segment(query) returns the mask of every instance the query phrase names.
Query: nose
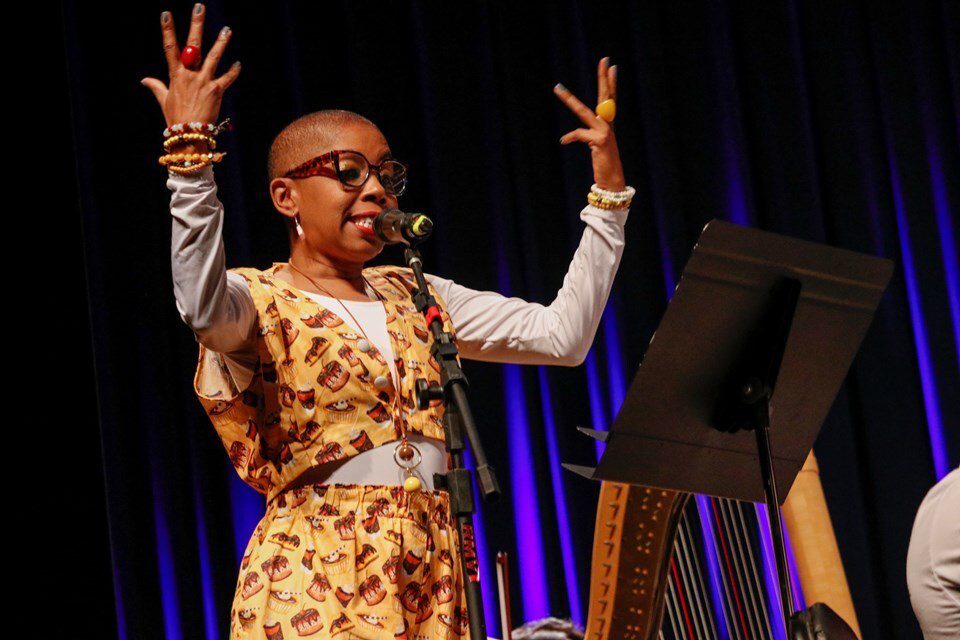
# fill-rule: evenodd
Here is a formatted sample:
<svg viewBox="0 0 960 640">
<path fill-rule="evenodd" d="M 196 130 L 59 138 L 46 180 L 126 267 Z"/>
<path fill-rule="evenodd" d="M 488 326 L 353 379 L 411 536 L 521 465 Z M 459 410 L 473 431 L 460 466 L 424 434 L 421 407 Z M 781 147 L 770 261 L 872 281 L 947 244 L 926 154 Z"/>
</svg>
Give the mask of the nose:
<svg viewBox="0 0 960 640">
<path fill-rule="evenodd" d="M 370 174 L 362 189 L 360 200 L 368 202 L 375 202 L 384 208 L 388 201 L 388 195 L 380 180 L 379 172 L 371 170 Z"/>
</svg>

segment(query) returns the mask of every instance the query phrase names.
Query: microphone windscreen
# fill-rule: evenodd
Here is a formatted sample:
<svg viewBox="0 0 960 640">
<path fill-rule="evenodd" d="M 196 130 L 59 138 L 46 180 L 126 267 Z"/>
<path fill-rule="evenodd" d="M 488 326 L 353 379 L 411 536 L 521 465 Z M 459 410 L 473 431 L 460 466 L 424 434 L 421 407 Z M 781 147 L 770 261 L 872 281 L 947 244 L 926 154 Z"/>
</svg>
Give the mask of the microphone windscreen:
<svg viewBox="0 0 960 640">
<path fill-rule="evenodd" d="M 430 236 L 433 230 L 433 224 L 430 218 L 422 214 L 416 214 L 415 218 L 410 226 L 412 232 L 419 238 L 424 239 Z"/>
<path fill-rule="evenodd" d="M 404 215 L 399 209 L 390 208 L 382 210 L 375 218 L 373 226 L 375 234 L 383 241 L 389 243 L 395 243 L 402 242 L 403 238 L 401 226 Z"/>
</svg>

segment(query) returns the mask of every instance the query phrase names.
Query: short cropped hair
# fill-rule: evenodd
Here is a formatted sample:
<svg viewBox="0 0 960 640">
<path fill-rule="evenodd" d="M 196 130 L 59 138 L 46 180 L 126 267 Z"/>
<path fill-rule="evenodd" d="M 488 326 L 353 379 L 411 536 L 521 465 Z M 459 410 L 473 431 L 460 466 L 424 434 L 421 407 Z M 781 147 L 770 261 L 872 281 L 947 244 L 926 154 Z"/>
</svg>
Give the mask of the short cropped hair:
<svg viewBox="0 0 960 640">
<path fill-rule="evenodd" d="M 570 620 L 549 617 L 529 622 L 511 632 L 511 637 L 515 640 L 584 640 L 584 631 Z"/>
<path fill-rule="evenodd" d="M 271 181 L 316 155 L 318 149 L 327 148 L 333 144 L 340 127 L 353 124 L 367 124 L 379 130 L 372 121 L 354 112 L 340 109 L 330 109 L 315 112 L 299 117 L 288 125 L 276 136 L 271 145 L 268 158 L 268 176 Z"/>
</svg>

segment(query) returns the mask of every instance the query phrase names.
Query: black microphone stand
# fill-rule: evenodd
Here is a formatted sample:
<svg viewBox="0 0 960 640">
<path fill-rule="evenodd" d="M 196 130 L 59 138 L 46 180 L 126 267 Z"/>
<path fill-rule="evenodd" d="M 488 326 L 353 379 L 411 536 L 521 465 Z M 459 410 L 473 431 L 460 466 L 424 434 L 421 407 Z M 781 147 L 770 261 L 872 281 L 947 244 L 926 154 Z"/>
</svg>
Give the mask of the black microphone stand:
<svg viewBox="0 0 960 640">
<path fill-rule="evenodd" d="M 500 489 L 493 469 L 487 462 L 466 394 L 467 381 L 457 359 L 458 349 L 450 333 L 444 331 L 440 311 L 435 298 L 430 294 L 423 272 L 421 255 L 415 248 L 407 247 L 404 254 L 405 260 L 413 272 L 418 287 L 410 295 L 418 311 L 424 315 L 428 328 L 434 338 L 430 352 L 441 366 L 441 385 L 429 385 L 423 377 L 416 381 L 417 404 L 420 410 L 428 408 L 431 400 L 442 400 L 445 406 L 444 423 L 446 448 L 451 458 L 451 467 L 446 474 L 434 474 L 435 487 L 446 489 L 450 495 L 451 513 L 455 514 L 461 552 L 461 567 L 464 580 L 470 636 L 472 640 L 487 640 L 479 573 L 479 567 L 473 523 L 473 514 L 475 510 L 470 471 L 464 467 L 464 432 L 469 442 L 476 465 L 478 483 L 485 500 L 492 501 L 500 497 Z"/>
</svg>

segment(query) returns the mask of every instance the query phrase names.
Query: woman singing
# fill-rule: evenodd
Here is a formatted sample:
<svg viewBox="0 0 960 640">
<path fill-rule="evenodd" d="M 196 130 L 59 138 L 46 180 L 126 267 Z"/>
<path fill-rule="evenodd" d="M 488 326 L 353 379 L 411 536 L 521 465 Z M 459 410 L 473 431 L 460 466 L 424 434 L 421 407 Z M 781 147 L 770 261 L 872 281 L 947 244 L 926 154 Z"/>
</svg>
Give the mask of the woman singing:
<svg viewBox="0 0 960 640">
<path fill-rule="evenodd" d="M 156 95 L 167 124 L 164 159 L 171 194 L 173 278 L 178 311 L 200 342 L 194 388 L 241 478 L 266 497 L 266 512 L 253 533 L 242 560 L 231 613 L 231 637 L 281 639 L 294 637 L 388 639 L 469 637 L 458 544 L 447 493 L 433 487 L 433 474 L 446 472 L 442 402 L 419 411 L 414 400 L 416 379 L 440 380 L 438 363 L 431 357 L 427 324 L 411 303 L 412 271 L 402 266 L 365 267 L 385 247 L 370 228 L 373 218 L 383 209 L 396 207 L 406 184 L 406 167 L 392 156 L 387 140 L 375 124 L 355 113 L 339 110 L 318 111 L 295 120 L 277 135 L 269 151 L 269 190 L 274 206 L 289 230 L 290 257 L 263 270 L 251 267 L 226 270 L 221 231 L 224 213 L 214 180 L 216 122 L 224 92 L 240 74 L 239 63 L 220 76 L 214 74 L 232 33 L 224 27 L 204 60 L 200 53 L 205 7 L 196 4 L 185 48 L 181 53 L 169 11 L 161 15 L 170 86 L 152 77 L 142 81 Z M 575 366 L 583 362 L 594 336 L 624 248 L 624 226 L 634 189 L 626 187 L 612 126 L 616 72 L 605 57 L 598 65 L 599 116 L 559 84 L 554 93 L 584 124 L 560 140 L 585 142 L 591 149 L 595 183 L 580 217 L 587 224 L 560 291 L 549 307 L 474 289 L 434 275 L 426 276 L 440 307 L 445 331 L 455 332 L 462 357 L 487 361 Z"/>
</svg>

